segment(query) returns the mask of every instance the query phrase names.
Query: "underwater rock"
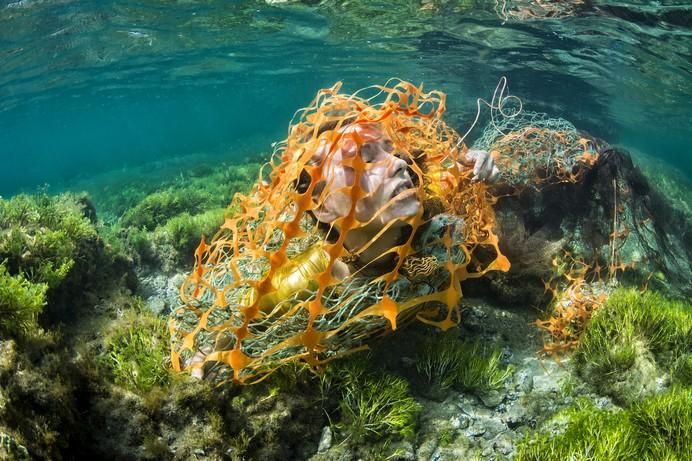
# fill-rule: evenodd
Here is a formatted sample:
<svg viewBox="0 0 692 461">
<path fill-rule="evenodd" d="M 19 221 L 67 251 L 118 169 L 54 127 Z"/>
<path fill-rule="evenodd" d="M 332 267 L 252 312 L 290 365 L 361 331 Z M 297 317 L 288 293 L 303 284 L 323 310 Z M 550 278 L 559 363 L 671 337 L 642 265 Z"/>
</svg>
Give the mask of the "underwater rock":
<svg viewBox="0 0 692 461">
<path fill-rule="evenodd" d="M 26 343 L 18 344 L 11 340 L 0 342 L 1 361 L 0 372 L 0 432 L 3 444 L 0 448 L 0 454 L 9 453 L 9 459 L 63 459 L 62 454 L 65 447 L 79 440 L 77 413 L 77 392 L 79 384 L 79 371 L 71 364 L 68 356 L 50 335 L 45 334 L 39 337 L 36 333 L 29 348 Z M 8 458 L 0 456 L 0 460 Z M 23 457 L 27 452 L 29 457 Z"/>
<path fill-rule="evenodd" d="M 514 451 L 514 445 L 516 441 L 516 437 L 512 437 L 508 432 L 504 432 L 499 434 L 493 441 L 492 447 L 494 451 L 499 453 L 502 455 L 507 456 Z"/>
<path fill-rule="evenodd" d="M 478 437 L 482 436 L 486 433 L 487 429 L 482 421 L 475 421 L 471 426 L 467 428 L 464 432 L 465 435 L 471 437 Z"/>
<path fill-rule="evenodd" d="M 106 429 L 89 430 L 89 456 L 137 460 L 154 459 L 161 460 L 208 459 L 214 460 L 229 459 L 307 459 L 318 450 L 319 428 L 324 424 L 322 411 L 309 393 L 285 389 L 280 393 L 269 388 L 240 391 L 236 387 L 219 392 L 207 383 L 188 378 L 184 381 L 174 383 L 166 389 L 154 389 L 140 396 L 117 387 L 110 387 L 92 399 L 88 420 L 89 427 Z"/>
<path fill-rule="evenodd" d="M 642 293 L 635 290 L 618 289 L 614 291 L 600 309 L 595 313 L 582 337 L 574 355 L 576 371 L 600 393 L 611 397 L 623 405 L 629 405 L 661 391 L 670 384 L 689 384 L 676 370 L 692 352 L 691 334 L 692 330 L 692 316 L 689 302 L 672 301 L 655 292 Z"/>
<path fill-rule="evenodd" d="M 548 394 L 552 393 L 556 394 L 560 392 L 560 388 L 558 384 L 552 376 L 548 375 L 539 375 L 533 376 L 532 385 L 533 391 L 539 393 L 544 394 Z"/>
<path fill-rule="evenodd" d="M 179 305 L 179 287 L 186 278 L 185 274 L 179 272 L 172 275 L 167 275 L 164 273 L 153 271 L 146 273 L 141 273 L 138 292 L 146 301 L 152 312 L 166 314 Z"/>
<path fill-rule="evenodd" d="M 0 379 L 4 379 L 5 376 L 14 369 L 17 354 L 16 349 L 16 344 L 14 340 L 0 341 Z"/>
<path fill-rule="evenodd" d="M 479 397 L 485 406 L 489 408 L 494 408 L 501 404 L 504 399 L 504 394 L 496 390 L 489 390 L 491 391 L 479 393 Z"/>
<path fill-rule="evenodd" d="M 502 419 L 509 429 L 513 430 L 518 428 L 521 426 L 526 426 L 535 427 L 535 420 L 528 412 L 527 407 L 516 401 L 507 407 L 502 417 Z"/>
<path fill-rule="evenodd" d="M 17 442 L 13 436 L 0 430 L 0 459 L 7 461 L 31 461 L 31 457 L 27 449 L 22 445 Z"/>
<path fill-rule="evenodd" d="M 547 419 L 557 410 L 569 404 L 571 397 L 566 391 L 565 381 L 571 376 L 568 368 L 557 364 L 551 359 L 540 360 L 536 355 L 539 346 L 538 338 L 533 335 L 529 313 L 466 297 L 464 301 L 466 309 L 460 327 L 462 336 L 472 336 L 497 345 L 503 349 L 503 356 L 515 370 L 502 389 L 491 395 L 461 393 L 453 388 L 444 390 L 441 401 L 421 399 L 422 408 L 416 455 L 419 460 L 439 459 L 444 460 L 471 459 L 511 459 L 514 454 L 516 445 L 530 428 Z"/>
<path fill-rule="evenodd" d="M 497 185 L 496 195 L 502 195 L 495 207 L 501 250 L 513 264 L 508 273 L 496 272 L 485 278 L 468 285 L 468 292 L 478 295 L 492 294 L 503 301 L 524 304 L 544 304 L 545 298 L 542 281 L 554 274 L 553 258 L 569 251 L 572 256 L 581 258 L 592 267 L 600 267 L 602 278 L 615 275 L 631 284 L 662 289 L 671 294 L 683 297 L 692 295 L 692 231 L 692 217 L 687 210 L 678 207 L 681 201 L 667 198 L 636 166 L 627 152 L 606 146 L 602 141 L 594 140 L 600 150 L 598 158 L 579 180 L 524 188 L 513 192 L 507 185 Z"/>
<path fill-rule="evenodd" d="M 321 434 L 320 440 L 318 444 L 318 453 L 322 453 L 332 447 L 332 434 L 331 430 L 329 426 L 325 426 L 322 431 L 322 436 Z"/>
<path fill-rule="evenodd" d="M 632 364 L 628 369 L 619 371 L 615 370 L 611 373 L 603 375 L 598 367 L 590 367 L 588 363 L 582 368 L 581 372 L 585 380 L 596 383 L 597 389 L 602 393 L 612 397 L 619 404 L 626 405 L 640 401 L 656 393 L 659 389 L 658 379 L 663 375 L 650 351 L 640 342 L 635 345 L 635 356 Z"/>
<path fill-rule="evenodd" d="M 73 320 L 78 309 L 90 308 L 101 293 L 111 286 L 122 283 L 131 286 L 135 282 L 131 267 L 125 258 L 106 245 L 98 233 L 94 223 L 95 209 L 86 195 L 65 194 L 50 196 L 43 192 L 32 195 L 18 195 L 8 200 L 0 200 L 0 259 L 10 276 L 25 276 L 27 282 L 36 286 L 46 285 L 47 303 L 39 319 L 41 324 L 49 327 L 56 323 Z"/>
</svg>

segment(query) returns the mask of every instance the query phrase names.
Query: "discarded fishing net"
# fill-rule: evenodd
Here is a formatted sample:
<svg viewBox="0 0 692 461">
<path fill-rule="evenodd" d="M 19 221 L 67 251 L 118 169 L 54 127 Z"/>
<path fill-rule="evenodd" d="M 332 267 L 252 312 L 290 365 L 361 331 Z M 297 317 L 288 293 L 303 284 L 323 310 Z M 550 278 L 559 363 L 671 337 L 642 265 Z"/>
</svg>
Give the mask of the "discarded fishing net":
<svg viewBox="0 0 692 461">
<path fill-rule="evenodd" d="M 509 263 L 498 248 L 491 197 L 485 184 L 471 181 L 472 171 L 459 163 L 466 149 L 457 133 L 442 121 L 446 96 L 438 91 L 426 92 L 410 83 L 394 80 L 382 86 L 368 87 L 351 95 L 340 93 L 340 84 L 320 91 L 309 106 L 298 111 L 290 124 L 287 139 L 276 145 L 270 162 L 263 167 L 258 182 L 248 195 L 237 194 L 229 207 L 225 222 L 207 245 L 203 239 L 196 251 L 194 269 L 179 291 L 183 305 L 173 312 L 170 322 L 173 367 L 220 381 L 255 383 L 283 364 L 300 359 L 314 366 L 362 348 L 366 341 L 414 318 L 447 330 L 459 321 L 458 302 L 462 294 L 460 282 L 496 270 L 508 270 Z M 398 178 L 397 187 L 385 185 L 373 189 L 369 182 L 378 170 L 388 178 Z M 384 200 L 385 204 L 370 216 L 363 211 L 367 204 Z M 385 220 L 404 204 L 410 207 L 408 214 Z M 404 161 L 407 173 L 391 171 Z M 374 153 L 387 153 L 378 160 L 369 157 Z"/>
<path fill-rule="evenodd" d="M 519 114 L 494 120 L 487 126 L 473 147 L 490 152 L 499 168 L 502 182 L 515 187 L 536 186 L 561 182 L 578 182 L 583 176 L 597 161 L 599 154 L 594 141 L 581 135 L 571 123 L 563 119 L 548 117 L 546 114 L 524 111 Z"/>
<path fill-rule="evenodd" d="M 597 263 L 592 266 L 580 258 L 575 258 L 567 251 L 560 257 L 555 257 L 552 262 L 555 269 L 553 280 L 544 283 L 546 291 L 551 291 L 553 299 L 552 309 L 548 318 L 544 320 L 536 320 L 535 325 L 545 333 L 542 354 L 552 355 L 558 358 L 560 354 L 578 345 L 581 337 L 593 313 L 600 308 L 612 290 L 612 286 L 600 279 L 601 269 Z"/>
</svg>

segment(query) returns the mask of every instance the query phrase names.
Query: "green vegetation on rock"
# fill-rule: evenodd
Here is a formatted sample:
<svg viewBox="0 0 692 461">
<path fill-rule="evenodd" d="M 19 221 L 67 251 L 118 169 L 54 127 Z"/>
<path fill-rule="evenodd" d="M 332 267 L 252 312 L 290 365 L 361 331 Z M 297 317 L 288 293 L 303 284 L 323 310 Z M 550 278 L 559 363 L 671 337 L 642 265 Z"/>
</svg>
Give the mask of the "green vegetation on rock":
<svg viewBox="0 0 692 461">
<path fill-rule="evenodd" d="M 124 314 L 106 340 L 107 353 L 103 359 L 104 363 L 110 371 L 116 384 L 121 385 L 130 390 L 138 392 L 147 392 L 158 386 L 163 386 L 169 383 L 168 360 L 168 336 L 165 320 L 156 316 L 147 310 L 143 303 L 139 303 L 134 309 L 130 310 Z"/>
<path fill-rule="evenodd" d="M 307 459 L 315 450 L 321 427 L 327 423 L 313 376 L 302 372 L 300 381 L 280 372 L 288 387 L 242 389 L 229 385 L 224 390 L 214 389 L 208 383 L 183 376 L 169 376 L 169 337 L 164 319 L 154 316 L 139 298 L 131 296 L 133 288 L 122 275 L 131 262 L 113 260 L 118 250 L 103 244 L 100 234 L 111 228 L 107 223 L 95 226 L 95 213 L 86 197 L 73 195 L 48 196 L 43 193 L 0 201 L 0 343 L 0 458 L 19 459 L 109 458 L 126 459 L 188 459 L 203 456 L 209 459 Z M 184 210 L 150 230 L 133 227 L 114 229 L 111 234 L 118 237 L 123 229 L 128 242 L 115 238 L 122 250 L 131 244 L 159 259 L 162 252 L 177 258 L 174 246 L 193 252 L 202 233 L 209 237 L 222 223 L 229 195 L 237 191 L 230 176 L 214 171 L 218 189 L 229 189 L 214 199 L 224 203 L 199 210 Z M 209 176 L 188 176 L 191 182 L 205 182 Z M 33 334 L 24 341 L 17 338 L 24 330 Z M 52 311 L 62 327 L 53 330 Z M 247 178 L 257 174 L 247 168 Z M 233 405 L 236 396 L 244 399 Z M 36 321 L 41 312 L 39 329 Z"/>
<path fill-rule="evenodd" d="M 41 312 L 40 321 L 45 328 L 53 323 L 66 320 L 82 307 L 90 307 L 106 287 L 125 280 L 130 288 L 135 284 L 130 276 L 131 264 L 126 258 L 104 244 L 95 227 L 96 212 L 89 198 L 83 194 L 62 194 L 50 197 L 44 190 L 32 195 L 18 195 L 8 200 L 0 199 L 0 262 L 3 266 L 4 287 L 12 286 L 13 307 L 5 306 L 17 312 L 17 308 L 21 303 L 31 319 Z M 41 311 L 37 306 L 44 304 L 45 308 Z M 6 302 L 9 295 L 7 291 L 4 297 Z M 8 276 L 14 277 L 11 283 Z"/>
<path fill-rule="evenodd" d="M 155 192 L 147 196 L 131 209 L 126 212 L 122 219 L 122 225 L 128 227 L 143 228 L 150 231 L 155 229 L 158 226 L 165 223 L 170 219 L 182 213 L 199 209 L 201 206 L 207 203 L 213 199 L 201 191 L 193 190 L 189 190 L 167 189 L 167 190 Z"/>
<path fill-rule="evenodd" d="M 445 389 L 451 387 L 457 387 L 461 389 L 478 393 L 483 393 L 500 389 L 513 370 L 511 366 L 503 367 L 500 362 L 501 352 L 500 348 L 485 348 L 478 342 L 461 341 L 455 333 L 439 335 L 426 341 L 416 362 L 418 372 L 425 376 L 429 384 Z"/>
<path fill-rule="evenodd" d="M 408 382 L 404 379 L 390 374 L 367 371 L 365 361 L 352 360 L 348 363 L 340 364 L 329 372 L 333 381 L 332 386 L 342 391 L 338 406 L 340 415 L 335 427 L 339 433 L 347 437 L 350 443 L 357 444 L 367 439 L 380 438 L 410 438 L 414 436 L 418 414 L 421 408 L 409 391 Z"/>
<path fill-rule="evenodd" d="M 32 283 L 26 280 L 22 274 L 14 276 L 9 275 L 4 264 L 0 264 L 0 335 L 7 335 L 15 337 L 24 335 L 37 327 L 36 322 L 37 317 L 46 303 L 46 293 L 48 286 L 44 283 Z"/>
<path fill-rule="evenodd" d="M 163 224 L 178 214 L 186 212 L 192 215 L 214 208 L 227 207 L 236 192 L 246 193 L 257 180 L 260 167 L 259 163 L 230 164 L 223 164 L 216 167 L 202 165 L 189 169 L 175 172 L 167 171 L 164 176 L 154 177 L 149 171 L 139 177 L 131 175 L 119 183 L 104 190 L 93 190 L 94 201 L 98 206 L 108 223 L 119 221 L 123 227 L 143 227 L 150 231 Z"/>
<path fill-rule="evenodd" d="M 175 262 L 179 264 L 189 263 L 193 261 L 194 257 L 194 252 L 200 242 L 201 237 L 209 238 L 216 232 L 224 221 L 225 208 L 219 208 L 207 211 L 197 215 L 191 215 L 185 212 L 178 215 L 167 221 L 164 225 L 157 228 L 154 234 L 154 240 L 162 245 L 166 244 L 170 245 L 175 255 Z"/>
<path fill-rule="evenodd" d="M 692 353 L 686 353 L 676 359 L 673 364 L 672 375 L 673 380 L 687 386 L 692 386 Z"/>
<path fill-rule="evenodd" d="M 575 354 L 575 365 L 580 374 L 604 393 L 625 404 L 636 401 L 654 392 L 656 379 L 662 375 L 660 368 L 671 373 L 674 380 L 689 383 L 690 368 L 689 364 L 692 353 L 692 306 L 678 301 L 671 301 L 658 294 L 649 292 L 642 294 L 637 291 L 620 289 L 614 292 L 605 303 L 594 315 L 580 342 Z"/>
<path fill-rule="evenodd" d="M 30 456 L 27 449 L 16 441 L 10 434 L 0 431 L 0 459 L 7 461 L 32 461 Z"/>
<path fill-rule="evenodd" d="M 579 401 L 574 407 L 559 413 L 544 425 L 544 430 L 525 439 L 518 447 L 516 461 L 602 460 L 631 459 L 647 461 L 692 459 L 692 411 L 692 389 L 676 387 L 667 393 L 653 397 L 633 406 L 628 410 L 612 412 L 598 409 L 587 400 Z"/>
<path fill-rule="evenodd" d="M 181 267 L 186 267 L 193 262 L 193 255 L 202 235 L 209 239 L 223 223 L 224 215 L 235 193 L 247 193 L 258 177 L 259 164 L 250 163 L 239 165 L 224 165 L 218 168 L 200 166 L 191 171 L 171 179 L 147 185 L 148 194 L 142 196 L 139 184 L 125 184 L 114 197 L 96 197 L 105 204 L 105 214 L 114 225 L 104 229 L 104 236 L 112 246 L 132 257 L 135 262 L 161 267 L 166 273 Z"/>
<path fill-rule="evenodd" d="M 36 283 L 46 283 L 49 288 L 55 288 L 64 280 L 81 254 L 84 246 L 97 237 L 96 229 L 87 216 L 93 211 L 87 197 L 67 194 L 52 197 L 43 192 L 33 195 L 18 195 L 8 200 L 0 199 L 0 262 L 5 261 L 10 274 L 23 274 L 27 280 Z"/>
</svg>

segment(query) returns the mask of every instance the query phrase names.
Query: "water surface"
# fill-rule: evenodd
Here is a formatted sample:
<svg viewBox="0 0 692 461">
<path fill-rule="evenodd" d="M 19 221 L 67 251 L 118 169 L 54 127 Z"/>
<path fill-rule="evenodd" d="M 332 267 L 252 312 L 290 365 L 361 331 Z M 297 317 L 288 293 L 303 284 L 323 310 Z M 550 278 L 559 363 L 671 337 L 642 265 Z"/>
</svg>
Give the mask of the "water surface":
<svg viewBox="0 0 692 461">
<path fill-rule="evenodd" d="M 287 124 L 295 110 L 308 104 L 318 89 L 342 81 L 347 92 L 396 77 L 448 92 L 448 121 L 463 133 L 474 118 L 476 97 L 489 98 L 500 76 L 508 76 L 511 92 L 521 97 L 526 108 L 566 118 L 575 125 L 609 141 L 662 159 L 692 177 L 689 143 L 692 138 L 692 5 L 684 1 L 613 1 L 553 2 L 564 6 L 541 19 L 529 1 L 410 0 L 273 2 L 269 1 L 165 1 L 23 0 L 0 3 L 0 194 L 7 195 L 48 183 L 55 186 L 108 171 L 132 168 L 145 163 L 202 153 L 227 161 L 266 156 L 273 141 L 285 138 Z"/>
</svg>

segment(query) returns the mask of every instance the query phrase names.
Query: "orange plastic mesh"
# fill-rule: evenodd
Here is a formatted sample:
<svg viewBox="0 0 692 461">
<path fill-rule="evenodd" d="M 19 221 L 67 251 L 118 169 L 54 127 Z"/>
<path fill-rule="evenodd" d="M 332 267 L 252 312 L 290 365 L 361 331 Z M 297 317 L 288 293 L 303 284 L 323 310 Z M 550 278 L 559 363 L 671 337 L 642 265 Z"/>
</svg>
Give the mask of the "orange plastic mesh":
<svg viewBox="0 0 692 461">
<path fill-rule="evenodd" d="M 341 84 L 320 91 L 309 106 L 298 111 L 289 127 L 287 140 L 277 144 L 271 160 L 263 168 L 258 182 L 248 195 L 236 194 L 223 225 L 207 245 L 203 239 L 195 253 L 195 267 L 180 289 L 182 304 L 171 316 L 172 360 L 174 370 L 205 370 L 205 375 L 243 383 L 255 383 L 284 363 L 302 359 L 313 366 L 362 348 L 367 340 L 413 318 L 447 330 L 459 321 L 458 302 L 462 294 L 461 281 L 495 270 L 509 270 L 509 261 L 499 252 L 497 236 L 493 233 L 494 215 L 491 205 L 494 201 L 484 183 L 471 182 L 472 171 L 459 163 L 466 147 L 459 143 L 459 135 L 442 121 L 446 96 L 438 91 L 426 92 L 410 83 L 394 80 L 382 86 L 369 87 L 351 95 L 339 93 Z M 326 181 L 325 167 L 340 146 L 355 143 L 359 154 L 368 140 L 358 131 L 344 129 L 359 125 L 383 134 L 390 141 L 396 157 L 406 161 L 415 187 L 402 195 L 414 194 L 421 206 L 416 214 L 385 225 L 379 234 L 362 245 L 347 247 L 348 236 L 373 224 L 358 220 L 356 206 L 378 192 L 365 190 L 359 178 L 372 166 L 360 154 L 342 161 L 353 171 L 353 183 L 335 190 Z M 345 213 L 329 223 L 318 223 L 315 213 L 336 193 L 349 205 Z M 357 264 L 360 257 L 396 224 L 399 235 L 373 262 Z M 442 225 L 439 233 L 420 238 L 435 224 L 452 222 L 458 216 L 463 226 Z M 350 274 L 340 281 L 334 274 L 335 264 L 350 263 Z M 402 198 L 401 194 L 392 197 L 380 212 Z M 424 269 L 431 276 L 418 277 Z"/>
<path fill-rule="evenodd" d="M 556 356 L 578 345 L 580 339 L 593 313 L 602 306 L 606 299 L 610 288 L 600 280 L 601 268 L 598 264 L 591 266 L 580 258 L 573 258 L 570 253 L 565 252 L 564 258 L 553 258 L 553 265 L 556 270 L 554 279 L 550 282 L 545 282 L 545 289 L 552 293 L 554 302 L 550 316 L 545 320 L 539 320 L 535 322 L 536 326 L 548 335 L 544 340 L 543 353 Z"/>
</svg>

